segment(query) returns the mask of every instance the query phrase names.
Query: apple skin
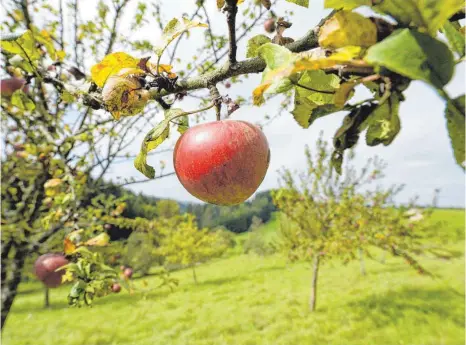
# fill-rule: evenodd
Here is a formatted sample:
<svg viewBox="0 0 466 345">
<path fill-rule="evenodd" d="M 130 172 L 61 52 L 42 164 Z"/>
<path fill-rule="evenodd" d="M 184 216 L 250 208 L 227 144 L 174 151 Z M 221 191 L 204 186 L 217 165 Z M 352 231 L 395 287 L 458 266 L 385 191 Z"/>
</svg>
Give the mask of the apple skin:
<svg viewBox="0 0 466 345">
<path fill-rule="evenodd" d="M 174 165 L 176 174 L 180 182 L 190 194 L 201 200 L 212 204 L 223 205 L 235 205 L 244 202 L 255 192 L 265 177 L 270 162 L 270 150 L 266 137 L 258 127 L 246 121 L 230 120 L 222 120 L 198 125 L 187 130 L 177 141 L 174 152 Z"/>
<path fill-rule="evenodd" d="M 121 291 L 121 287 L 120 284 L 116 283 L 115 283 L 113 284 L 112 285 L 112 291 L 115 293 L 119 293 Z"/>
<path fill-rule="evenodd" d="M 276 27 L 275 20 L 272 18 L 268 18 L 264 23 L 264 30 L 269 33 L 273 33 L 275 31 Z"/>
<path fill-rule="evenodd" d="M 23 86 L 26 82 L 26 80 L 18 78 L 10 78 L 8 79 L 3 79 L 0 81 L 0 85 L 1 95 L 5 97 L 11 97 L 15 91 L 19 90 L 22 86 L 23 90 L 26 94 L 29 90 L 29 85 L 25 85 L 23 88 Z"/>
<path fill-rule="evenodd" d="M 129 279 L 130 278 L 131 278 L 133 274 L 133 270 L 130 268 L 126 268 L 123 272 L 124 276 Z"/>
<path fill-rule="evenodd" d="M 40 256 L 35 262 L 34 267 L 34 273 L 38 279 L 44 283 L 47 287 L 51 288 L 55 288 L 61 285 L 62 280 L 62 276 L 64 275 L 66 270 L 61 270 L 55 273 L 55 270 L 64 265 L 68 264 L 68 260 L 61 254 L 49 253 Z"/>
</svg>

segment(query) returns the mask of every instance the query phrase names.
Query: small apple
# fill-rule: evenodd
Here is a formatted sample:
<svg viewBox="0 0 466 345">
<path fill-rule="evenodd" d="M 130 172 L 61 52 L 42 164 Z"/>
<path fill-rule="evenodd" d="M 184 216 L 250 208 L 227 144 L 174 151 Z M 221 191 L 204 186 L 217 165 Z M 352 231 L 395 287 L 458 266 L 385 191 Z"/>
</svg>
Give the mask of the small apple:
<svg viewBox="0 0 466 345">
<path fill-rule="evenodd" d="M 123 265 L 121 265 L 120 268 L 121 271 L 124 271 L 126 267 Z"/>
<path fill-rule="evenodd" d="M 129 279 L 130 278 L 131 278 L 133 274 L 133 270 L 131 268 L 128 268 L 124 269 L 123 273 L 125 277 Z"/>
<path fill-rule="evenodd" d="M 264 27 L 265 31 L 269 33 L 273 33 L 275 31 L 276 27 L 275 20 L 272 18 L 268 18 L 264 23 Z"/>
<path fill-rule="evenodd" d="M 230 88 L 231 87 L 231 83 L 230 82 L 226 82 L 225 85 L 226 88 Z"/>
<path fill-rule="evenodd" d="M 222 120 L 198 125 L 190 128 L 178 139 L 174 151 L 174 166 L 177 177 L 188 192 L 199 199 L 212 204 L 223 205 L 235 205 L 243 202 L 255 192 L 265 177 L 269 165 L 270 153 L 268 142 L 262 131 L 256 126 L 245 121 L 229 120 Z"/>
<path fill-rule="evenodd" d="M 112 286 L 112 291 L 115 293 L 119 293 L 121 291 L 121 287 L 120 284 L 116 283 L 113 283 Z"/>
<path fill-rule="evenodd" d="M 68 260 L 61 254 L 55 253 L 49 253 L 41 256 L 35 261 L 34 266 L 34 273 L 38 279 L 44 283 L 47 287 L 51 288 L 55 288 L 61 285 L 62 277 L 66 270 L 55 271 L 60 267 L 68 264 Z"/>
<path fill-rule="evenodd" d="M 15 91 L 16 91 L 22 88 L 25 93 L 29 92 L 29 87 L 30 86 L 26 85 L 26 80 L 18 78 L 10 78 L 8 79 L 2 79 L 0 82 L 0 86 L 1 96 L 6 97 L 11 97 Z"/>
</svg>

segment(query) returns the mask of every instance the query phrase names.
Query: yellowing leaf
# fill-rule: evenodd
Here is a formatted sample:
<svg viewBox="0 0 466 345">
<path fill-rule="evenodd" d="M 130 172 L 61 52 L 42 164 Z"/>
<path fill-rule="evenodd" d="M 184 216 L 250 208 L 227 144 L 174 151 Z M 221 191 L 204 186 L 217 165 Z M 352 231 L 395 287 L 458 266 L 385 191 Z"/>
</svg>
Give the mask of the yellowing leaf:
<svg viewBox="0 0 466 345">
<path fill-rule="evenodd" d="M 309 7 L 309 0 L 285 0 L 288 2 L 293 3 L 299 6 L 307 8 Z"/>
<path fill-rule="evenodd" d="M 70 282 L 74 280 L 74 277 L 72 272 L 67 270 L 65 274 L 62 275 L 62 283 L 68 282 L 68 281 Z"/>
<path fill-rule="evenodd" d="M 168 45 L 176 38 L 185 32 L 192 28 L 199 27 L 208 27 L 208 25 L 201 23 L 197 21 L 191 21 L 186 18 L 182 18 L 181 20 L 177 18 L 173 18 L 165 27 L 163 31 L 162 35 L 159 41 L 155 46 L 155 51 L 158 56 L 161 56 Z"/>
<path fill-rule="evenodd" d="M 85 246 L 107 246 L 110 240 L 110 236 L 106 233 L 102 233 L 97 236 L 93 238 L 92 238 L 84 243 Z"/>
<path fill-rule="evenodd" d="M 123 52 L 117 52 L 107 55 L 101 62 L 91 67 L 91 78 L 99 87 L 103 87 L 109 77 L 116 74 L 121 70 L 125 68 L 137 68 L 139 60 Z"/>
<path fill-rule="evenodd" d="M 74 253 L 77 247 L 67 236 L 64 241 L 64 251 L 65 255 L 69 255 Z"/>
<path fill-rule="evenodd" d="M 219 10 L 222 9 L 225 4 L 225 0 L 216 0 L 217 6 L 217 7 Z"/>
<path fill-rule="evenodd" d="M 377 42 L 377 27 L 371 20 L 357 13 L 348 11 L 339 11 L 324 23 L 319 32 L 319 44 L 321 47 L 333 49 L 341 48 L 347 46 L 352 46 L 369 47 L 373 45 Z"/>
<path fill-rule="evenodd" d="M 44 188 L 48 189 L 49 188 L 53 188 L 57 187 L 61 185 L 63 181 L 62 180 L 58 178 L 48 180 L 44 185 Z"/>
<path fill-rule="evenodd" d="M 137 114 L 143 110 L 149 98 L 149 91 L 141 88 L 142 86 L 137 76 L 144 74 L 144 71 L 136 68 L 126 68 L 121 70 L 115 75 L 109 77 L 102 90 L 102 98 L 108 111 L 111 112 L 112 116 L 117 120 L 122 116 L 132 116 Z"/>
</svg>

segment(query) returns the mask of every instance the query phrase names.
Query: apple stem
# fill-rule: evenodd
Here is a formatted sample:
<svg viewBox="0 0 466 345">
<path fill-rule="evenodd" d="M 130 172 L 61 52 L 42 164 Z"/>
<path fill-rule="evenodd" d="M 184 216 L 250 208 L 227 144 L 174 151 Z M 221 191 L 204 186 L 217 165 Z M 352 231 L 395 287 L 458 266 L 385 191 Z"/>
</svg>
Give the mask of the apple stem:
<svg viewBox="0 0 466 345">
<path fill-rule="evenodd" d="M 212 103 L 206 107 L 199 109 L 187 112 L 180 113 L 180 114 L 170 119 L 173 120 L 177 118 L 182 116 L 186 116 L 194 114 L 208 110 L 215 106 L 215 103 Z"/>
</svg>

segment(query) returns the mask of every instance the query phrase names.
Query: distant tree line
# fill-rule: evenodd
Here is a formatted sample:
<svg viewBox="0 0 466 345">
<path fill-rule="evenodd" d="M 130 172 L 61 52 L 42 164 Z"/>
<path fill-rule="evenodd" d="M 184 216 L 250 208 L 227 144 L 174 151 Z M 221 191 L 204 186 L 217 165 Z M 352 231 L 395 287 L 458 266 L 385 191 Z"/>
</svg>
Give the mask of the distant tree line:
<svg viewBox="0 0 466 345">
<path fill-rule="evenodd" d="M 236 206 L 220 206 L 209 204 L 188 203 L 148 196 L 141 193 L 137 193 L 109 183 L 104 189 L 104 193 L 125 198 L 126 208 L 123 213 L 124 217 L 133 219 L 139 217 L 149 219 L 153 219 L 158 216 L 166 216 L 172 213 L 191 213 L 195 215 L 197 223 L 200 228 L 211 228 L 223 227 L 235 233 L 247 232 L 252 223 L 254 217 L 260 218 L 263 222 L 267 222 L 276 208 L 273 203 L 270 191 L 259 192 L 252 200 Z M 121 236 L 128 237 L 130 233 L 118 231 L 118 235 L 110 231 L 112 238 Z"/>
</svg>

